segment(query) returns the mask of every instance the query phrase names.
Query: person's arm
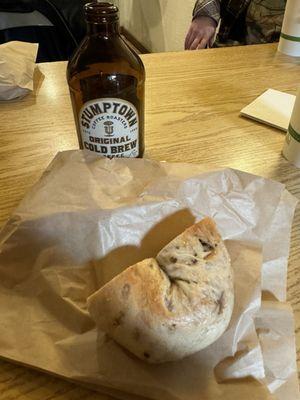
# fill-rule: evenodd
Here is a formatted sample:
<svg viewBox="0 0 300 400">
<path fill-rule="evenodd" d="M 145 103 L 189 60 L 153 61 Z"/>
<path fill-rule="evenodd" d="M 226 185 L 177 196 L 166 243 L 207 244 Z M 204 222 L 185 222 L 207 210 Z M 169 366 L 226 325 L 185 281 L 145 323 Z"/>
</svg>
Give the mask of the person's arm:
<svg viewBox="0 0 300 400">
<path fill-rule="evenodd" d="M 197 0 L 194 8 L 193 15 L 193 20 L 190 27 L 186 37 L 185 44 L 185 49 L 190 50 L 202 49 L 212 46 L 216 30 L 220 17 L 220 4 L 221 0 Z"/>
</svg>

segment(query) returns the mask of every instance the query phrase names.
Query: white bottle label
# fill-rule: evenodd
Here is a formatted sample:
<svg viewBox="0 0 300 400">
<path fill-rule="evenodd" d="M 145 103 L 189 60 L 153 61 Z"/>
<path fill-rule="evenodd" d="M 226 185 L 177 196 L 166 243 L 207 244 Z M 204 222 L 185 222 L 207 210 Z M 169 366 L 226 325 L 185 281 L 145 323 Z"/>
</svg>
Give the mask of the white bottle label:
<svg viewBox="0 0 300 400">
<path fill-rule="evenodd" d="M 122 99 L 112 98 L 100 98 L 85 103 L 82 108 L 79 115 L 79 122 L 84 150 L 86 149 L 103 156 L 110 157 L 138 157 L 139 151 L 139 118 L 137 110 L 133 104 Z"/>
</svg>

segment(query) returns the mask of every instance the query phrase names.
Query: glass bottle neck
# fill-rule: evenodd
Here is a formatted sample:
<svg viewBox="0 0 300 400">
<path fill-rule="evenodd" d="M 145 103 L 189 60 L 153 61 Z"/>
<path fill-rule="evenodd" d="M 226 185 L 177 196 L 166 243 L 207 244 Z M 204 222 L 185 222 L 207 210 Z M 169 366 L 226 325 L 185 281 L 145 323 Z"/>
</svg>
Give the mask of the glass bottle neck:
<svg viewBox="0 0 300 400">
<path fill-rule="evenodd" d="M 120 31 L 119 23 L 120 22 L 116 21 L 115 22 L 105 23 L 103 22 L 99 23 L 89 22 L 87 25 L 87 33 L 89 36 L 94 35 L 100 35 L 105 36 L 118 35 Z"/>
</svg>

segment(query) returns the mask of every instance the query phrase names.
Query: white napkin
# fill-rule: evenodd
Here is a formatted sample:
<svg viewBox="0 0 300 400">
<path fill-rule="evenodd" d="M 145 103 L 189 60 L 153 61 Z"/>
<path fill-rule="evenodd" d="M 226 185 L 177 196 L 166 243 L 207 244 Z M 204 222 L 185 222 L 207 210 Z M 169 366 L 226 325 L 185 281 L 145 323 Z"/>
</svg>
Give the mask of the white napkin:
<svg viewBox="0 0 300 400">
<path fill-rule="evenodd" d="M 247 106 L 241 110 L 241 116 L 247 117 L 274 127 L 284 131 L 287 131 L 289 124 L 296 97 L 293 95 L 278 91 L 277 90 L 269 89 Z"/>
<path fill-rule="evenodd" d="M 0 100 L 2 101 L 15 99 L 24 97 L 28 92 L 33 90 L 33 76 L 38 48 L 38 44 L 34 44 L 30 43 L 13 41 L 0 45 Z"/>
</svg>

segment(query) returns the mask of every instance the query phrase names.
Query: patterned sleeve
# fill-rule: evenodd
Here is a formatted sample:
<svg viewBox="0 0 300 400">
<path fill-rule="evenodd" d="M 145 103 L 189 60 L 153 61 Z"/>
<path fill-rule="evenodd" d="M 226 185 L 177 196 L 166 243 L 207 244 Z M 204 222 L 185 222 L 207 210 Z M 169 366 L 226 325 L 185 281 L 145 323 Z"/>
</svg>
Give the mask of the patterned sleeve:
<svg viewBox="0 0 300 400">
<path fill-rule="evenodd" d="M 194 9 L 193 14 L 193 18 L 195 18 L 199 16 L 208 16 L 212 18 L 218 23 L 220 18 L 220 0 L 197 0 Z"/>
</svg>

